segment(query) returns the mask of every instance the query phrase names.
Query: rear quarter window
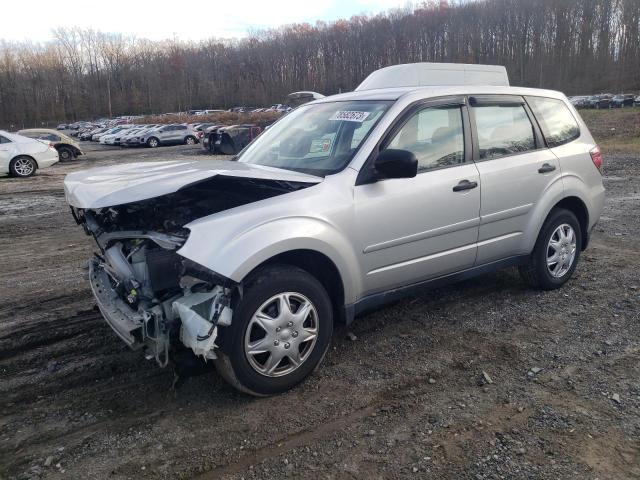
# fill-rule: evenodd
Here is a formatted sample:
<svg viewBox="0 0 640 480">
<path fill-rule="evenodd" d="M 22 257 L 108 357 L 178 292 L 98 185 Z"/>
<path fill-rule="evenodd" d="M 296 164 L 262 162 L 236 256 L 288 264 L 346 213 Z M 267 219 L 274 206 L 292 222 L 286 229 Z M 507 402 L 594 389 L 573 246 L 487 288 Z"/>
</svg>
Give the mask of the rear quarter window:
<svg viewBox="0 0 640 480">
<path fill-rule="evenodd" d="M 526 99 L 530 106 L 539 124 L 548 146 L 555 147 L 568 143 L 576 139 L 580 136 L 580 129 L 576 120 L 567 106 L 562 100 L 543 97 L 527 97 Z"/>
</svg>

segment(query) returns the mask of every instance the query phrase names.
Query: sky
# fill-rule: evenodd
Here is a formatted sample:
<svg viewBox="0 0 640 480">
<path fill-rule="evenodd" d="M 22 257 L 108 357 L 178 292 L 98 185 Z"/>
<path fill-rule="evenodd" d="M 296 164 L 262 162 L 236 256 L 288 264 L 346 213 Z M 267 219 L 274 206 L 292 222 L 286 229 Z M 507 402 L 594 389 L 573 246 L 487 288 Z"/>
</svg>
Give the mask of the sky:
<svg viewBox="0 0 640 480">
<path fill-rule="evenodd" d="M 314 23 L 318 20 L 332 21 L 360 14 L 374 14 L 394 8 L 408 6 L 408 0 L 186 0 L 125 0 L 96 0 L 52 2 L 48 0 L 30 0 L 27 4 L 14 0 L 2 1 L 2 16 L 5 20 L 0 29 L 0 39 L 10 41 L 47 41 L 52 39 L 51 29 L 62 26 L 74 26 L 156 40 L 175 38 L 186 40 L 198 40 L 212 37 L 223 38 L 243 37 L 250 31 L 270 28 L 293 23 Z"/>
</svg>

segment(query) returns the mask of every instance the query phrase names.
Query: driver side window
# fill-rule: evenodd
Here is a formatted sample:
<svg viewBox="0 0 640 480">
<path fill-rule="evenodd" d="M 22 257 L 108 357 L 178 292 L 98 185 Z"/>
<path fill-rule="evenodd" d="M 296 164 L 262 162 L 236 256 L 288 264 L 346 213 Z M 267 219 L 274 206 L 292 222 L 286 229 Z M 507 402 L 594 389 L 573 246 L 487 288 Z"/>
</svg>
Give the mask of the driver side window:
<svg viewBox="0 0 640 480">
<path fill-rule="evenodd" d="M 460 106 L 447 106 L 443 107 L 428 107 L 417 112 L 402 126 L 386 148 L 412 151 L 418 160 L 418 173 L 433 169 L 457 165 L 464 163 L 464 143 L 462 111 Z"/>
</svg>

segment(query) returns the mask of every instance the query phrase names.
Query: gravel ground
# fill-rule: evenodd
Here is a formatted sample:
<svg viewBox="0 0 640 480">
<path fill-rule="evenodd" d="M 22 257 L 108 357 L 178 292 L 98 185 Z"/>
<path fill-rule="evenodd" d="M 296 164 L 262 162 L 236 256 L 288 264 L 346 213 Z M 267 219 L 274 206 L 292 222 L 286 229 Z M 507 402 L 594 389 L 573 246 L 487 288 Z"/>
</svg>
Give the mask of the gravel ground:
<svg viewBox="0 0 640 480">
<path fill-rule="evenodd" d="M 551 292 L 532 291 L 521 282 L 515 270 L 507 270 L 409 298 L 355 321 L 348 333 L 344 325 L 336 328 L 332 347 L 320 370 L 297 389 L 274 398 L 255 399 L 236 393 L 213 372 L 190 378 L 176 391 L 171 390 L 173 374 L 127 349 L 105 324 L 94 306 L 82 268 L 94 246 L 73 221 L 64 201 L 62 183 L 65 174 L 89 165 L 176 158 L 204 158 L 197 146 L 123 151 L 92 146 L 87 160 L 55 166 L 28 180 L 0 179 L 0 410 L 0 478 L 136 478 L 261 479 L 275 478 L 592 479 L 640 479 L 640 157 L 606 155 L 607 208 L 573 278 L 564 288 Z"/>
</svg>

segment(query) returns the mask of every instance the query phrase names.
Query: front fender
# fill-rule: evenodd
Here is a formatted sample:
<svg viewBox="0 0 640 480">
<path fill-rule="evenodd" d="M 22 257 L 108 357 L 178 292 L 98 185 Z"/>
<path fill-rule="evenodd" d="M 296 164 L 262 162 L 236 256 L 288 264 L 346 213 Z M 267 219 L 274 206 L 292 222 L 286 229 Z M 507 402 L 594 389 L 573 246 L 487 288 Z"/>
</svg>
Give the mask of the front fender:
<svg viewBox="0 0 640 480">
<path fill-rule="evenodd" d="M 353 247 L 335 226 L 323 219 L 303 216 L 289 216 L 268 221 L 254 226 L 220 243 L 212 240 L 210 231 L 197 225 L 193 227 L 188 240 L 178 253 L 183 256 L 237 282 L 242 281 L 251 271 L 264 262 L 277 255 L 294 250 L 312 250 L 325 255 L 334 263 L 343 281 L 346 304 L 353 303 L 361 289 L 361 276 L 356 255 Z"/>
</svg>

